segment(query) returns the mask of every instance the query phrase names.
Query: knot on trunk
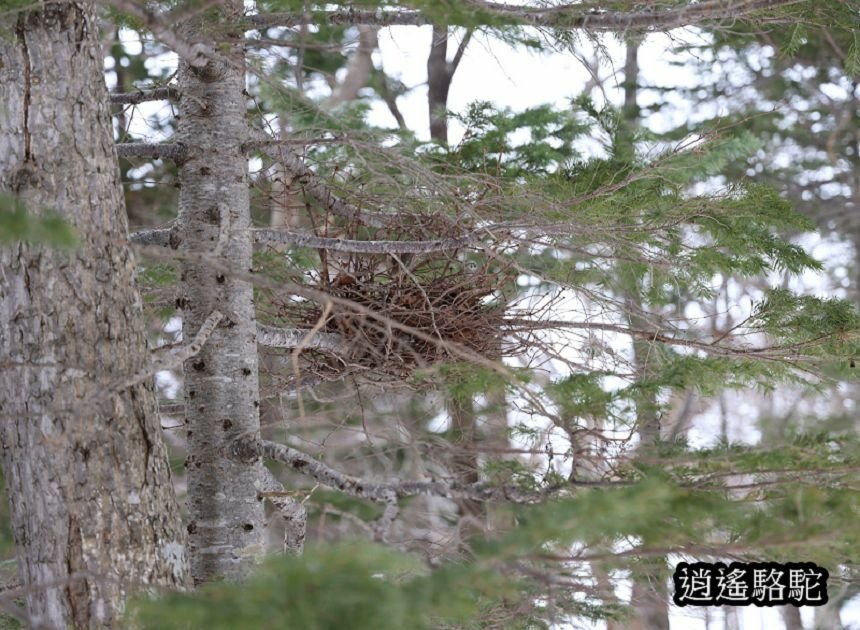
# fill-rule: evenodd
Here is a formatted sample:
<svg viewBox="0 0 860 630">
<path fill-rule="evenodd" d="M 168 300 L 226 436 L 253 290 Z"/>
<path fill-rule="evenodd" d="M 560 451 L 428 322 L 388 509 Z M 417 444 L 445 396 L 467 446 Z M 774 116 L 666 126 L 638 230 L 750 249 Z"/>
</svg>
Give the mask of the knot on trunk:
<svg viewBox="0 0 860 630">
<path fill-rule="evenodd" d="M 227 449 L 227 455 L 231 460 L 242 463 L 247 464 L 253 463 L 260 457 L 261 449 L 260 441 L 258 436 L 240 436 L 228 444 Z"/>
</svg>

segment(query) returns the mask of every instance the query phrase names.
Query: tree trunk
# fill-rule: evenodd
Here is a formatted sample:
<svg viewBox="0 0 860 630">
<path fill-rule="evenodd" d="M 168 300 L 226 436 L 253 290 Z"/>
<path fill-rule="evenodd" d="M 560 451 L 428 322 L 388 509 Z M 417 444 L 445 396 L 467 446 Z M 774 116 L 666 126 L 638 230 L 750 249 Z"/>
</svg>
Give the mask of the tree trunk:
<svg viewBox="0 0 860 630">
<path fill-rule="evenodd" d="M 626 623 L 630 629 L 669 630 L 668 594 L 665 557 L 643 559 L 632 572 L 632 603 L 635 613 Z M 627 41 L 624 75 L 623 135 L 619 139 L 617 150 L 620 158 L 633 161 L 635 157 L 634 134 L 639 121 L 637 98 L 639 77 L 638 56 L 639 39 L 631 39 Z M 640 440 L 639 449 L 645 450 L 661 438 L 661 430 L 656 393 L 646 391 L 636 398 L 635 403 Z M 625 303 L 630 326 L 634 328 L 645 328 L 649 326 L 646 307 L 640 298 L 644 288 L 637 281 L 635 286 L 625 288 Z M 651 347 L 648 340 L 635 339 L 633 343 L 633 363 L 638 379 L 648 380 L 654 370 Z"/>
<path fill-rule="evenodd" d="M 449 399 L 449 412 L 451 416 L 453 437 L 451 448 L 453 452 L 452 463 L 452 471 L 457 481 L 465 485 L 477 483 L 479 479 L 479 464 L 476 446 L 477 420 L 472 395 L 455 395 Z M 469 541 L 480 538 L 485 534 L 486 520 L 486 512 L 484 503 L 469 499 L 458 499 L 456 502 L 460 518 L 459 527 L 459 536 L 461 543 L 461 550 L 468 551 Z"/>
<path fill-rule="evenodd" d="M 433 25 L 431 47 L 427 62 L 428 80 L 428 104 L 430 133 L 431 139 L 447 147 L 448 137 L 447 110 L 448 95 L 453 75 L 447 59 L 448 30 L 446 26 Z"/>
<path fill-rule="evenodd" d="M 225 316 L 200 354 L 185 363 L 184 380 L 189 452 L 188 458 L 189 540 L 192 577 L 198 583 L 219 579 L 241 579 L 264 549 L 264 505 L 256 496 L 263 471 L 261 458 L 248 449 L 237 449 L 238 440 L 259 440 L 259 383 L 253 286 L 203 262 L 185 262 L 181 276 L 184 337 L 189 339 L 213 310 L 220 310 Z M 193 68 L 183 62 L 179 66 L 180 112 L 177 136 L 190 152 L 180 166 L 179 222 L 182 247 L 186 252 L 207 256 L 223 267 L 247 273 L 252 265 L 247 159 L 241 146 L 247 139 L 244 63 L 241 32 L 225 33 L 219 42 L 217 55 L 201 68 Z M 223 11 L 241 13 L 241 3 L 231 2 Z"/>
<path fill-rule="evenodd" d="M 42 628 L 117 626 L 125 597 L 131 588 L 184 585 L 186 581 L 185 539 L 178 514 L 151 382 L 127 388 L 112 397 L 104 394 L 115 384 L 146 367 L 147 356 L 142 304 L 134 279 L 134 262 L 127 244 L 127 226 L 103 74 L 103 59 L 94 7 L 90 2 L 44 3 L 6 16 L 0 29 L 0 190 L 18 197 L 32 217 L 50 208 L 76 228 L 81 244 L 75 251 L 64 252 L 25 242 L 0 248 L 0 347 L 0 440 L 17 550 L 20 579 L 25 589 L 29 625 Z"/>
</svg>

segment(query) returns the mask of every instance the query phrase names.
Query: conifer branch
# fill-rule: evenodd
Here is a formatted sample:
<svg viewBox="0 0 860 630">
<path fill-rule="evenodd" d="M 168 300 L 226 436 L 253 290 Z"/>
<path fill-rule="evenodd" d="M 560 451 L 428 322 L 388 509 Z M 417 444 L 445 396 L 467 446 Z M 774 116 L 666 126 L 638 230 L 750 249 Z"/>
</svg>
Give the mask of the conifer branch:
<svg viewBox="0 0 860 630">
<path fill-rule="evenodd" d="M 264 440 L 260 444 L 260 453 L 265 457 L 285 464 L 325 486 L 342 491 L 346 494 L 380 503 L 385 503 L 403 498 L 418 496 L 432 496 L 453 499 L 467 499 L 484 502 L 497 501 L 516 503 L 533 503 L 546 499 L 559 491 L 560 487 L 550 487 L 538 490 L 529 490 L 513 485 L 495 486 L 485 482 L 463 484 L 456 481 L 411 481 L 374 483 L 345 474 L 306 454 L 283 444 Z"/>
<path fill-rule="evenodd" d="M 531 7 L 501 3 L 483 2 L 468 3 L 474 8 L 475 18 L 483 16 L 497 24 L 517 25 L 601 32 L 635 32 L 663 31 L 680 27 L 711 24 L 725 20 L 735 20 L 800 3 L 806 0 L 707 0 L 667 10 L 648 8 L 626 11 L 613 11 L 584 7 L 581 3 L 542 7 Z M 433 18 L 420 11 L 408 10 L 361 10 L 350 8 L 344 9 L 288 13 L 246 15 L 245 23 L 248 28 L 293 27 L 308 23 L 335 25 L 367 25 L 384 27 L 399 25 L 421 26 L 433 24 Z M 450 25 L 469 25 L 470 18 L 465 10 L 462 17 L 452 16 L 447 20 Z"/>
</svg>

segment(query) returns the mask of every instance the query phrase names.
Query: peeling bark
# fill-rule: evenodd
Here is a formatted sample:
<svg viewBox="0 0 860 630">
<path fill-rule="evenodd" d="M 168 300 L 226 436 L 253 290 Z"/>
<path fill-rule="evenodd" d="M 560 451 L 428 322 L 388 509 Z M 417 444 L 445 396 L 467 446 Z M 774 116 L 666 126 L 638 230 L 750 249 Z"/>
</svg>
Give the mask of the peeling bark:
<svg viewBox="0 0 860 630">
<path fill-rule="evenodd" d="M 134 281 L 134 261 L 127 244 L 126 216 L 110 123 L 110 112 L 103 77 L 103 59 L 96 14 L 90 2 L 40 3 L 6 17 L 0 28 L 0 190 L 17 196 L 33 216 L 53 209 L 76 229 L 81 244 L 75 251 L 59 251 L 26 242 L 0 248 L 0 355 L 5 360 L 0 375 L 0 442 L 29 626 L 38 628 L 117 627 L 126 595 L 133 589 L 186 585 L 185 540 L 174 495 L 151 379 L 134 383 L 98 399 L 110 386 L 144 370 L 148 359 L 141 300 Z"/>
</svg>

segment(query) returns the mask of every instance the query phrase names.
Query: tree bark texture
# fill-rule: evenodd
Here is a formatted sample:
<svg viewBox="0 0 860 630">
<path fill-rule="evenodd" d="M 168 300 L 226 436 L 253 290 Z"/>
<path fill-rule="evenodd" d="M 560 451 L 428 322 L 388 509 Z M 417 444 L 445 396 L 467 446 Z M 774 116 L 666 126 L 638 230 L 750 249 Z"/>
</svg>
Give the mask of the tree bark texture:
<svg viewBox="0 0 860 630">
<path fill-rule="evenodd" d="M 27 589 L 26 602 L 29 625 L 36 628 L 115 627 L 130 589 L 181 586 L 187 581 L 185 539 L 177 509 L 151 379 L 108 396 L 114 384 L 145 368 L 148 360 L 141 300 L 134 281 L 134 262 L 127 244 L 127 224 L 111 127 L 96 14 L 90 2 L 39 3 L 6 15 L 0 24 L 0 191 L 23 202 L 32 217 L 49 209 L 58 213 L 78 231 L 80 246 L 65 252 L 26 242 L 0 247 L 0 441 L 22 585 Z"/>
<path fill-rule="evenodd" d="M 189 543 L 192 576 L 196 584 L 218 579 L 241 579 L 264 549 L 264 506 L 257 493 L 264 473 L 260 455 L 237 448 L 245 440 L 259 440 L 259 384 L 255 313 L 252 286 L 246 281 L 224 275 L 203 263 L 187 262 L 181 273 L 184 336 L 190 337 L 214 309 L 225 315 L 201 353 L 185 363 L 184 378 L 189 453 L 188 458 Z M 188 150 L 180 165 L 179 226 L 182 250 L 209 255 L 221 265 L 246 273 L 252 262 L 247 159 L 242 146 L 248 139 L 246 116 L 244 63 L 240 32 L 222 35 L 216 52 L 203 67 L 192 67 L 183 61 L 179 66 L 180 113 L 177 138 Z M 223 12 L 241 13 L 241 3 L 229 3 Z M 189 30 L 188 40 L 201 39 L 200 34 Z"/>
</svg>

